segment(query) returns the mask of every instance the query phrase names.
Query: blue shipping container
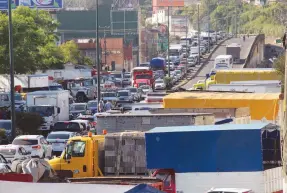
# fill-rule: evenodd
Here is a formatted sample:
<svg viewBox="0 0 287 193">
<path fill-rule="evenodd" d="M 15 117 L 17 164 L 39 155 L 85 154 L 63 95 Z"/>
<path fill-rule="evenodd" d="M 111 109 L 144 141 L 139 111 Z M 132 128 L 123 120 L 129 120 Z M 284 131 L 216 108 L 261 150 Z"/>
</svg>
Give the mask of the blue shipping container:
<svg viewBox="0 0 287 193">
<path fill-rule="evenodd" d="M 150 62 L 150 67 L 153 69 L 164 69 L 165 65 L 166 65 L 165 63 L 165 59 L 160 57 L 156 57 L 158 58 L 153 58 Z"/>
<path fill-rule="evenodd" d="M 240 172 L 263 171 L 263 161 L 261 139 L 261 129 L 267 126 L 267 124 L 237 124 L 215 125 L 193 126 L 165 127 L 158 127 L 151 130 L 145 134 L 146 140 L 146 149 L 147 169 L 174 169 L 177 173 L 192 172 Z"/>
</svg>

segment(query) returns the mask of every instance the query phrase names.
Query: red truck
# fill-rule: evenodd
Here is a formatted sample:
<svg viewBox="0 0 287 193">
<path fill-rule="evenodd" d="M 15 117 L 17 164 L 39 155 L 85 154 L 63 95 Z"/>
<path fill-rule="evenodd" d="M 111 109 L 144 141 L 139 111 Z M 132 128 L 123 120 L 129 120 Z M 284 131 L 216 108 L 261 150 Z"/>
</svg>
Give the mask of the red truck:
<svg viewBox="0 0 287 193">
<path fill-rule="evenodd" d="M 138 88 L 139 87 L 143 85 L 147 85 L 151 86 L 152 89 L 154 89 L 154 82 L 153 71 L 151 70 L 145 70 L 141 71 L 134 71 L 133 74 L 133 86 Z"/>
</svg>

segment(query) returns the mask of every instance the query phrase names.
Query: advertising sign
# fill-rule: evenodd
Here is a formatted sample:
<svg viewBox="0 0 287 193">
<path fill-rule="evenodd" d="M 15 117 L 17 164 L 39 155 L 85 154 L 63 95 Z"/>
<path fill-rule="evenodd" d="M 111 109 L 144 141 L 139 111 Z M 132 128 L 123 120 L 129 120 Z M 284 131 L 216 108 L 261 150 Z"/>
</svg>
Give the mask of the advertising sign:
<svg viewBox="0 0 287 193">
<path fill-rule="evenodd" d="M 171 19 L 171 28 L 172 32 L 186 32 L 187 29 L 188 31 L 188 23 L 186 17 L 187 16 L 172 16 Z"/>
<path fill-rule="evenodd" d="M 31 8 L 42 9 L 52 9 L 50 10 L 58 9 L 62 9 L 63 7 L 63 0 L 12 0 L 12 9 L 14 9 L 19 6 L 27 6 Z M 0 0 L 0 10 L 7 10 L 8 8 L 8 0 Z"/>
</svg>

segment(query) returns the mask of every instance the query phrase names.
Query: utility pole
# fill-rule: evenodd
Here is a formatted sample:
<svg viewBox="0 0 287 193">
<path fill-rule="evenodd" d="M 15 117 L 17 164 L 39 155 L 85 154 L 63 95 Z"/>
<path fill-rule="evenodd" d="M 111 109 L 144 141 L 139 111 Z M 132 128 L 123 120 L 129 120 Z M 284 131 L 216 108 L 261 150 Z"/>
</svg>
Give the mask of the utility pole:
<svg viewBox="0 0 287 193">
<path fill-rule="evenodd" d="M 283 152 L 282 153 L 283 177 L 284 181 L 282 182 L 287 183 L 287 179 L 286 175 L 287 173 L 286 169 L 287 153 L 286 155 L 287 150 L 286 149 L 287 145 L 287 141 L 285 135 L 286 137 L 287 127 L 287 49 L 285 49 L 285 69 L 284 86 L 284 90 L 283 111 L 283 121 L 280 122 L 284 124 L 280 127 L 282 127 L 283 133 L 280 135 L 284 136 L 282 137 L 283 143 L 282 148 L 281 148 Z M 286 31 L 285 33 L 287 33 Z"/>
<path fill-rule="evenodd" d="M 237 39 L 237 4 L 235 7 L 235 36 Z"/>
<path fill-rule="evenodd" d="M 167 29 L 168 43 L 167 41 L 168 45 L 167 51 L 168 65 L 168 77 L 170 77 L 170 66 L 169 63 L 170 65 L 169 61 L 170 63 L 169 54 L 170 40 L 170 32 L 169 34 L 170 26 L 170 6 L 168 6 L 168 31 Z"/>
<path fill-rule="evenodd" d="M 106 50 L 107 52 L 106 41 L 106 31 L 104 28 L 104 46 L 105 60 L 105 68 L 107 65 L 107 55 Z"/>
<path fill-rule="evenodd" d="M 188 42 L 187 37 L 188 39 L 188 16 L 186 15 L 186 53 L 185 51 L 186 57 L 186 62 L 185 69 L 185 73 L 187 73 L 188 61 L 188 49 L 187 51 L 188 47 L 188 43 L 187 42 Z"/>
<path fill-rule="evenodd" d="M 201 61 L 200 60 L 200 34 L 201 36 L 200 27 L 200 4 L 198 4 L 197 7 L 198 15 L 197 19 L 198 29 L 198 62 L 199 66 Z"/>
<path fill-rule="evenodd" d="M 100 57 L 100 53 L 99 36 L 99 16 L 98 11 L 99 13 L 99 7 L 98 0 L 96 0 L 96 24 L 97 22 L 96 31 L 96 44 L 97 58 L 96 62 L 97 60 L 97 96 L 98 106 L 100 103 L 101 89 L 100 85 L 101 75 L 100 77 L 101 71 Z M 97 111 L 100 112 L 100 111 L 99 107 Z"/>
<path fill-rule="evenodd" d="M 209 0 L 207 5 L 208 7 L 208 53 L 210 53 L 210 7 Z"/>
<path fill-rule="evenodd" d="M 14 77 L 14 59 L 13 44 L 13 40 L 12 15 L 12 10 L 11 3 L 12 5 L 12 0 L 8 0 L 8 10 L 9 28 L 9 54 L 10 72 L 10 86 L 11 104 L 11 132 L 12 138 L 13 140 L 16 136 L 16 124 L 15 107 L 15 102 Z"/>
<path fill-rule="evenodd" d="M 217 37 L 217 30 L 218 32 L 217 27 L 217 20 L 215 20 L 215 30 L 216 34 L 215 39 L 216 37 L 216 44 L 218 40 Z"/>
</svg>

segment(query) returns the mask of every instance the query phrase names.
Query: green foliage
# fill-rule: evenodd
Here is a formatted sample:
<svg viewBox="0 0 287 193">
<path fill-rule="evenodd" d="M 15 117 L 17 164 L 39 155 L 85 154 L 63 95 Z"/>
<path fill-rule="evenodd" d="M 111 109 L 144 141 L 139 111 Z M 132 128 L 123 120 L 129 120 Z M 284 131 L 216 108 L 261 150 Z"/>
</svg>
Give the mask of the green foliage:
<svg viewBox="0 0 287 193">
<path fill-rule="evenodd" d="M 6 130 L 4 129 L 0 129 L 0 139 L 2 139 L 6 137 Z"/>
<path fill-rule="evenodd" d="M 281 81 L 284 82 L 285 68 L 285 55 L 282 55 L 275 61 L 274 66 L 274 67 L 278 73 L 281 77 Z"/>
<path fill-rule="evenodd" d="M 76 43 L 72 40 L 70 41 L 68 41 L 60 45 L 60 49 L 64 57 L 63 63 L 70 63 L 77 64 L 81 56 L 80 52 Z"/>
<path fill-rule="evenodd" d="M 16 115 L 16 125 L 20 132 L 20 133 L 25 134 L 37 134 L 38 132 L 39 127 L 43 124 L 43 119 L 40 115 L 36 113 L 22 112 L 17 112 Z"/>
<path fill-rule="evenodd" d="M 12 14 L 13 22 L 13 27 L 14 55 L 15 69 L 16 73 L 32 73 L 39 69 L 43 69 L 47 68 L 61 60 L 61 56 L 53 54 L 56 52 L 58 53 L 58 49 L 55 43 L 55 39 L 56 37 L 54 32 L 57 28 L 58 24 L 50 15 L 47 11 L 32 9 L 27 7 L 21 6 L 14 10 Z M 2 12 L 0 16 L 0 73 L 7 73 L 9 69 L 9 51 L 8 24 L 8 17 L 6 13 Z"/>
</svg>

